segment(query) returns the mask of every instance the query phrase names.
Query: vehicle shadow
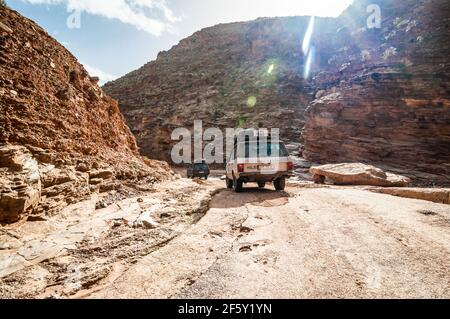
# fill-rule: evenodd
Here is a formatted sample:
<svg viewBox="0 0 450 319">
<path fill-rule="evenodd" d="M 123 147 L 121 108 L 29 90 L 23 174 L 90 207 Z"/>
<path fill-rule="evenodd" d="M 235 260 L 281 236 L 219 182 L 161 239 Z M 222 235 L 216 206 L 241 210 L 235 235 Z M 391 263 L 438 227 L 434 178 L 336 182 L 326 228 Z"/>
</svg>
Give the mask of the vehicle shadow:
<svg viewBox="0 0 450 319">
<path fill-rule="evenodd" d="M 244 187 L 243 193 L 237 193 L 230 189 L 223 189 L 215 196 L 210 205 L 210 208 L 216 208 L 220 209 L 227 208 L 235 208 L 242 207 L 248 204 L 264 207 L 273 207 L 286 205 L 291 195 L 284 191 L 277 191 L 269 189 L 260 189 L 257 187 Z"/>
</svg>

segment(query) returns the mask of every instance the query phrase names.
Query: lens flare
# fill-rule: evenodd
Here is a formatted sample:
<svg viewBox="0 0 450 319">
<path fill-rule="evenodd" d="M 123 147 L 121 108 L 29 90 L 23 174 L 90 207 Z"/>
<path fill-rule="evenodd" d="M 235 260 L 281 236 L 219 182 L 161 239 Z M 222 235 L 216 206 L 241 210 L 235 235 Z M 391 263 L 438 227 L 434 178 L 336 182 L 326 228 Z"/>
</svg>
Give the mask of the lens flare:
<svg viewBox="0 0 450 319">
<path fill-rule="evenodd" d="M 315 18 L 313 15 L 310 19 L 307 30 L 305 34 L 302 46 L 302 50 L 304 54 L 304 55 L 308 55 L 308 53 L 310 49 L 311 42 L 313 33 L 314 33 Z"/>
<path fill-rule="evenodd" d="M 304 78 L 307 79 L 309 78 L 311 72 L 312 64 L 314 63 L 315 47 L 311 45 L 308 55 L 304 68 Z"/>
<path fill-rule="evenodd" d="M 254 96 L 250 96 L 247 100 L 247 104 L 249 107 L 253 107 L 255 106 L 257 102 L 257 98 Z"/>
<path fill-rule="evenodd" d="M 269 66 L 268 73 L 268 74 L 272 74 L 273 70 L 274 71 L 275 66 L 276 65 L 272 64 Z"/>
</svg>

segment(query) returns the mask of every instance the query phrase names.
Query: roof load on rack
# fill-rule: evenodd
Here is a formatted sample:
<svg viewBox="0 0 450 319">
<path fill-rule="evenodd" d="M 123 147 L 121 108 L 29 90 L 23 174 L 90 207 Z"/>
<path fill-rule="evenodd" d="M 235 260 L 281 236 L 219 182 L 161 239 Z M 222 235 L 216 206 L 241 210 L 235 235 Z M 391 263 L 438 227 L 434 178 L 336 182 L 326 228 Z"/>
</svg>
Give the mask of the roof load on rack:
<svg viewBox="0 0 450 319">
<path fill-rule="evenodd" d="M 260 139 L 267 139 L 268 141 L 272 139 L 272 137 L 268 129 L 246 129 L 239 131 L 235 136 L 235 143 L 239 143 L 251 141 L 257 141 Z"/>
</svg>

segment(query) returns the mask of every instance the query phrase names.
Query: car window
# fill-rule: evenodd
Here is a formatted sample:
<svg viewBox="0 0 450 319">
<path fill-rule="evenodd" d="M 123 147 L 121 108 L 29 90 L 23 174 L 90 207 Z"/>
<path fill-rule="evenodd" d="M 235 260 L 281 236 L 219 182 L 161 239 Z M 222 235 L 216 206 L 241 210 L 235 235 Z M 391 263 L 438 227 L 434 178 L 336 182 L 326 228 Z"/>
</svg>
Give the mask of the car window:
<svg viewBox="0 0 450 319">
<path fill-rule="evenodd" d="M 262 157 L 277 157 L 277 156 L 281 157 L 285 157 L 289 156 L 289 154 L 284 144 L 282 143 L 268 143 L 267 145 L 263 145 L 259 147 L 259 156 Z"/>
<path fill-rule="evenodd" d="M 208 170 L 208 165 L 206 164 L 195 164 L 195 169 L 198 170 Z"/>
<path fill-rule="evenodd" d="M 289 155 L 288 151 L 283 143 L 257 143 L 256 141 L 250 142 L 240 143 L 237 153 L 245 155 L 245 158 L 262 157 L 288 157 Z M 244 157 L 242 156 L 238 156 L 239 158 Z"/>
</svg>

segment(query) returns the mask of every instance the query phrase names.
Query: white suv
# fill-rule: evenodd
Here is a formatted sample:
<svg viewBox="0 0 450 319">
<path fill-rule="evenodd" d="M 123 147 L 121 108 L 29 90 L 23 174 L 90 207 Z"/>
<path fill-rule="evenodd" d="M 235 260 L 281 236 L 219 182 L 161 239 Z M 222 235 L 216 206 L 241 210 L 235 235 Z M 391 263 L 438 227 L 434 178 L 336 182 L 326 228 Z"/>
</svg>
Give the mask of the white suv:
<svg viewBox="0 0 450 319">
<path fill-rule="evenodd" d="M 292 172 L 295 167 L 283 142 L 277 141 L 272 141 L 270 136 L 260 140 L 260 137 L 241 139 L 236 136 L 233 150 L 229 156 L 226 168 L 226 184 L 228 188 L 232 188 L 237 192 L 243 192 L 243 183 L 257 183 L 260 188 L 264 188 L 267 182 L 273 183 L 276 190 L 281 191 L 285 190 L 286 179 L 293 176 Z"/>
</svg>

